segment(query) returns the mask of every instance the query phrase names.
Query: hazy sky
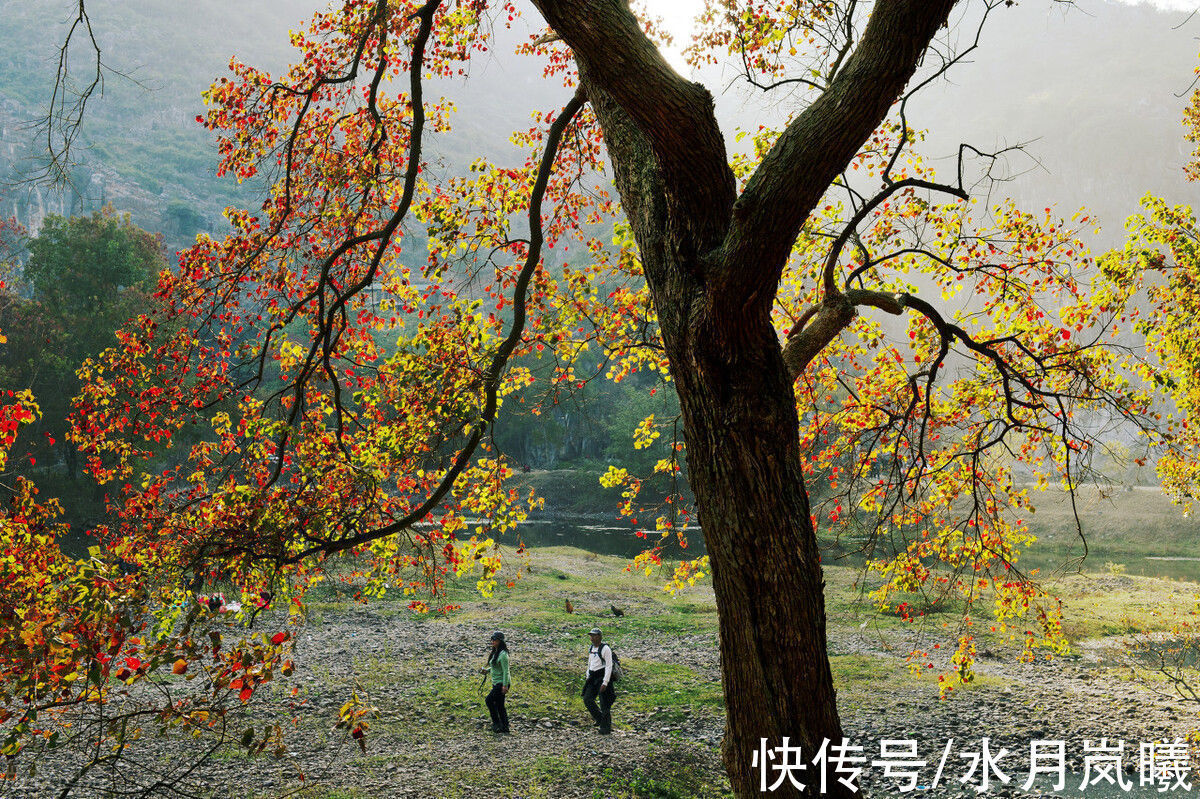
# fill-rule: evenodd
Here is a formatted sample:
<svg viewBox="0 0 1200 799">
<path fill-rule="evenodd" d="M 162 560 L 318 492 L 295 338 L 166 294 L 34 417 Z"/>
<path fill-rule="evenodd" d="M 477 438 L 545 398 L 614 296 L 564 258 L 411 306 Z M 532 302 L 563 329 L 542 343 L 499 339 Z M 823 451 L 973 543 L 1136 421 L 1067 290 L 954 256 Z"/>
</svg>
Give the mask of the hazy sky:
<svg viewBox="0 0 1200 799">
<path fill-rule="evenodd" d="M 646 5 L 655 13 L 662 15 L 678 39 L 685 37 L 690 30 L 692 18 L 703 8 L 703 0 L 653 0 Z M 1190 11 L 1200 9 L 1200 0 L 1119 0 L 1128 4 L 1146 4 L 1165 9 Z"/>
<path fill-rule="evenodd" d="M 661 15 L 674 35 L 677 47 L 666 50 L 665 54 L 669 61 L 685 75 L 688 71 L 677 46 L 686 45 L 692 26 L 693 19 L 703 8 L 704 0 L 650 0 L 645 5 L 652 13 Z M 1134 5 L 1145 4 L 1168 10 L 1185 11 L 1200 10 L 1200 0 L 1116 0 L 1124 3 Z M 1084 6 L 1090 0 L 1084 0 Z M 1098 0 L 1105 3 L 1109 0 Z"/>
<path fill-rule="evenodd" d="M 1147 4 L 1153 5 L 1168 10 L 1177 10 L 1192 11 L 1200 8 L 1200 0 L 1147 0 Z M 1133 0 L 1121 0 L 1124 2 L 1130 2 Z"/>
</svg>

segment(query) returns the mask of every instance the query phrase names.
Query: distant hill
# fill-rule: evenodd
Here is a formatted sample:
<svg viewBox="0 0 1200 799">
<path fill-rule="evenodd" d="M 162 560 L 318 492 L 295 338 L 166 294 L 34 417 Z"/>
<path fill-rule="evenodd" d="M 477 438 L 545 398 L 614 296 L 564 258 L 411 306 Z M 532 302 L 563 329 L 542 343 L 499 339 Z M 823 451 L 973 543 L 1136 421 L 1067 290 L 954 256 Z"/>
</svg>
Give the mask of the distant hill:
<svg viewBox="0 0 1200 799">
<path fill-rule="evenodd" d="M 1105 221 L 1104 245 L 1118 242 L 1123 221 L 1147 190 L 1184 202 L 1196 193 L 1183 183 L 1178 169 L 1187 152 L 1178 123 L 1196 60 L 1197 19 L 1177 28 L 1186 15 L 1101 0 L 1080 0 L 1073 6 L 1026 0 L 998 11 L 971 63 L 958 67 L 945 84 L 933 87 L 913 109 L 912 122 L 932 131 L 924 150 L 935 156 L 952 156 L 961 140 L 986 148 L 1028 141 L 1031 160 L 1013 159 L 1012 170 L 1025 173 L 999 188 L 1031 208 L 1057 204 L 1065 214 L 1085 204 Z M 34 225 L 46 212 L 86 212 L 107 201 L 132 212 L 138 225 L 163 232 L 172 248 L 184 245 L 199 230 L 220 227 L 220 210 L 227 204 L 256 205 L 251 189 L 213 178 L 214 153 L 207 135 L 193 120 L 201 110 L 200 92 L 225 69 L 230 55 L 277 70 L 290 58 L 286 34 L 320 4 L 311 0 L 203 0 L 166 4 L 152 0 L 87 0 L 108 65 L 134 80 L 108 75 L 104 97 L 90 108 L 74 190 L 58 196 L 43 189 L 0 190 L 0 212 Z M 60 0 L 0 0 L 0 181 L 26 172 L 37 146 L 25 124 L 38 116 L 49 94 L 55 54 L 74 4 Z M 558 81 L 544 81 L 535 62 L 513 56 L 503 42 L 472 66 L 471 81 L 440 89 L 455 97 L 462 119 L 456 131 L 430 144 L 448 170 L 482 153 L 504 152 L 509 130 L 530 125 L 530 111 L 560 106 L 568 94 Z M 719 104 L 730 133 L 743 96 L 729 73 L 700 76 L 716 91 L 731 87 Z M 756 128 L 762 110 L 736 121 Z M 775 118 L 788 103 L 771 98 Z"/>
<path fill-rule="evenodd" d="M 287 35 L 325 3 L 293 0 L 203 0 L 165 5 L 155 0 L 88 0 L 87 4 L 107 66 L 104 94 L 90 103 L 74 176 L 75 186 L 60 194 L 42 187 L 0 188 L 0 212 L 35 230 L 45 213 L 88 213 L 107 202 L 132 212 L 137 225 L 163 233 L 172 249 L 187 245 L 197 232 L 221 227 L 221 210 L 228 204 L 258 206 L 253 187 L 214 177 L 216 158 L 210 135 L 194 121 L 204 109 L 200 94 L 226 70 L 231 56 L 276 72 L 286 67 L 293 54 Z M 0 183 L 10 183 L 35 169 L 40 142 L 28 125 L 42 115 L 51 92 L 57 53 L 73 14 L 73 4 L 59 0 L 0 0 Z M 506 138 L 513 129 L 529 126 L 528 104 L 542 93 L 551 108 L 567 90 L 546 84 L 530 61 L 509 57 L 522 75 L 514 75 L 503 57 L 482 55 L 474 67 L 475 79 L 450 89 L 473 114 L 450 138 L 431 142 L 428 152 L 456 168 L 485 153 L 508 149 Z M 83 46 L 73 50 L 77 70 L 86 71 L 91 53 Z M 48 24 L 48 6 L 61 15 Z"/>
<path fill-rule="evenodd" d="M 193 120 L 203 109 L 200 93 L 222 72 L 233 54 L 275 66 L 285 65 L 288 53 L 287 30 L 301 21 L 305 5 L 291 0 L 258 0 L 248 4 L 227 0 L 197 0 L 165 6 L 153 0 L 88 0 L 87 5 L 106 64 L 113 70 L 105 74 L 104 93 L 89 106 L 72 189 L 60 194 L 41 188 L 5 191 L 4 213 L 35 229 L 45 213 L 71 214 L 91 211 L 107 201 L 132 212 L 138 225 L 164 233 L 171 245 L 181 246 L 199 231 L 218 225 L 222 207 L 231 202 L 247 202 L 233 181 L 214 179 L 215 152 L 208 135 Z M 38 145 L 27 124 L 42 115 L 51 91 L 57 47 L 62 43 L 73 4 L 40 0 L 0 0 L 0 179 L 20 178 L 34 168 Z M 71 49 L 76 68 L 85 75 L 91 53 L 83 46 Z"/>
<path fill-rule="evenodd" d="M 1054 205 L 1067 215 L 1085 205 L 1105 226 L 1098 244 L 1106 248 L 1121 243 L 1124 220 L 1138 209 L 1138 201 L 1149 191 L 1175 202 L 1196 202 L 1200 191 L 1184 182 L 1180 169 L 1191 149 L 1183 140 L 1182 111 L 1188 100 L 1196 66 L 1200 18 L 1104 0 L 1082 0 L 1074 5 L 1024 1 L 999 10 L 978 51 L 950 77 L 949 84 L 927 94 L 915 110 L 916 123 L 931 129 L 927 150 L 949 156 L 961 140 L 986 149 L 1027 142 L 1029 158 L 1011 160 L 1012 171 L 1025 173 L 997 189 L 1028 209 Z"/>
</svg>

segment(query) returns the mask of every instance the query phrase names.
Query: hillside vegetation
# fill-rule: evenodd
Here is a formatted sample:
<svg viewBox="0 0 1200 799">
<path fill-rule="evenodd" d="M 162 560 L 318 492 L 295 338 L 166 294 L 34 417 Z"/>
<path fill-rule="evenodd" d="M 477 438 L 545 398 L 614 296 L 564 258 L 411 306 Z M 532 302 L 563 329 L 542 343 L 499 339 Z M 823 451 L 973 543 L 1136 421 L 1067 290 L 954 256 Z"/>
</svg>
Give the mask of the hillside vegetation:
<svg viewBox="0 0 1200 799">
<path fill-rule="evenodd" d="M 1195 60 L 1198 21 L 1180 25 L 1186 15 L 1101 0 L 1081 0 L 1070 10 L 1030 3 L 1014 4 L 986 30 L 982 47 L 938 90 L 924 94 L 910 115 L 913 125 L 934 130 L 924 149 L 934 158 L 953 156 L 961 140 L 986 148 L 1028 142 L 1028 156 L 1017 154 L 1008 163 L 1014 181 L 997 186 L 992 199 L 1008 194 L 1033 207 L 1058 204 L 1067 212 L 1088 205 L 1105 225 L 1104 245 L 1118 242 L 1123 222 L 1146 190 L 1181 200 L 1186 198 L 1179 169 L 1185 153 L 1178 122 Z M 200 230 L 221 230 L 220 210 L 230 203 L 255 206 L 253 187 L 214 178 L 214 146 L 193 119 L 202 109 L 201 92 L 225 71 L 231 56 L 275 71 L 289 61 L 288 33 L 321 4 L 315 2 L 206 0 L 165 6 L 152 0 L 90 0 L 88 7 L 107 66 L 103 95 L 90 104 L 71 188 L 60 193 L 40 187 L 8 192 L 0 211 L 35 229 L 46 212 L 68 215 L 96 210 L 106 201 L 133 214 L 134 223 L 164 235 L 170 250 L 183 246 Z M 8 181 L 34 171 L 40 142 L 27 124 L 41 117 L 50 96 L 57 53 L 74 10 L 71 3 L 30 0 L 0 0 L 0 179 Z M 453 170 L 481 155 L 506 153 L 508 132 L 528 125 L 521 108 L 561 106 L 567 96 L 557 81 L 544 81 L 533 63 L 511 54 L 514 41 L 527 32 L 520 21 L 511 33 L 499 25 L 492 60 L 480 62 L 470 80 L 452 88 L 459 107 L 472 110 L 454 132 L 430 139 L 434 163 Z M 727 87 L 719 106 L 742 107 L 747 95 L 733 73 L 700 76 L 710 85 Z M 77 84 L 85 79 L 91 54 L 83 46 L 71 49 Z M 771 105 L 781 120 L 789 105 L 772 94 Z"/>
</svg>

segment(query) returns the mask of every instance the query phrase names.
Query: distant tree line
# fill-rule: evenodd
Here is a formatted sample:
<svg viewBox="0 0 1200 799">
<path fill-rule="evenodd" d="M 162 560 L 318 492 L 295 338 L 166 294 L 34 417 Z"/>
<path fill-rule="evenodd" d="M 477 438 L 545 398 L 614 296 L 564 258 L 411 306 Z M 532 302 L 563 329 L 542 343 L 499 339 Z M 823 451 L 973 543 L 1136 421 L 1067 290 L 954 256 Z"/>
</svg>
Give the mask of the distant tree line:
<svg viewBox="0 0 1200 799">
<path fill-rule="evenodd" d="M 7 491 L 17 475 L 36 477 L 44 493 L 62 498 L 66 520 L 74 527 L 96 519 L 103 511 L 102 494 L 97 495 L 94 481 L 83 480 L 75 446 L 66 439 L 66 418 L 80 382 L 76 372 L 84 360 L 117 343 L 113 333 L 128 319 L 145 310 L 158 272 L 168 266 L 158 237 L 132 224 L 128 215 L 117 214 L 110 207 L 85 217 L 47 216 L 39 233 L 8 256 L 0 312 L 0 327 L 7 339 L 0 347 L 0 384 L 7 390 L 31 389 L 42 413 L 36 423 L 23 430 L 0 482 Z"/>
</svg>

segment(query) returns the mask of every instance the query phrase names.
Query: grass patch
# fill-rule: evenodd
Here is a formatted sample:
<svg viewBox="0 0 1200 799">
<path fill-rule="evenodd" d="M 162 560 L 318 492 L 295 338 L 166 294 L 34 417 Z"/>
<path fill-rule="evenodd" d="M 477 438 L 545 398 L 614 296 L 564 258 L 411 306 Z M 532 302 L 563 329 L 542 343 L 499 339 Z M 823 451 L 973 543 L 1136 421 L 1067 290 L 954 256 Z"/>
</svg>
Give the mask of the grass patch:
<svg viewBox="0 0 1200 799">
<path fill-rule="evenodd" d="M 715 634 L 718 628 L 718 622 L 715 609 L 709 614 L 702 614 L 691 611 L 683 612 L 669 606 L 662 612 L 654 614 L 639 612 L 636 615 L 629 611 L 623 618 L 611 618 L 602 626 L 605 630 L 605 638 L 618 647 L 623 637 L 659 634 L 674 636 L 695 635 L 708 633 Z"/>
<path fill-rule="evenodd" d="M 830 662 L 835 686 L 840 698 L 855 697 L 873 697 L 873 701 L 878 701 L 879 692 L 918 687 L 931 690 L 936 688 L 938 669 L 909 669 L 900 659 L 856 654 L 832 656 Z M 977 674 L 972 682 L 957 688 L 957 690 L 973 690 L 1002 687 L 1009 684 L 1006 680 L 988 675 Z"/>
<path fill-rule="evenodd" d="M 447 581 L 447 598 L 463 607 L 450 617 L 454 622 L 475 624 L 487 619 L 499 628 L 541 635 L 556 633 L 579 633 L 583 642 L 586 630 L 598 625 L 605 631 L 605 638 L 618 648 L 624 638 L 651 635 L 676 636 L 715 633 L 717 629 L 716 608 L 709 589 L 703 588 L 676 598 L 664 592 L 664 576 L 624 572 L 627 561 L 615 556 L 599 556 L 569 547 L 552 547 L 530 550 L 530 571 L 522 574 L 513 588 L 499 587 L 492 597 L 482 597 L 475 588 L 475 578 L 469 576 Z M 625 615 L 619 616 L 612 611 L 614 606 Z"/>
<path fill-rule="evenodd" d="M 562 795 L 566 787 L 578 785 L 583 771 L 562 755 L 542 755 L 531 758 L 526 758 L 500 766 L 447 768 L 438 771 L 443 799 L 463 799 L 467 797 L 486 796 L 496 799 L 547 799 Z"/>
<path fill-rule="evenodd" d="M 690 667 L 635 659 L 621 659 L 625 677 L 619 684 L 618 702 L 635 711 L 650 712 L 659 707 L 658 716 L 677 720 L 690 712 L 711 713 L 723 712 L 724 704 L 721 682 L 705 679 Z"/>
<path fill-rule="evenodd" d="M 1090 563 L 1103 564 L 1106 555 L 1121 554 L 1132 556 L 1163 555 L 1194 556 L 1200 541 L 1200 519 L 1183 517 L 1180 509 L 1157 489 L 1117 490 L 1103 491 L 1094 486 L 1083 486 L 1076 491 L 1076 504 L 1088 543 Z M 1066 492 L 1051 489 L 1044 492 L 1033 492 L 1031 498 L 1036 510 L 1027 520 L 1031 529 L 1039 538 L 1037 548 L 1044 546 L 1075 548 L 1080 544 L 1069 496 Z"/>
<path fill-rule="evenodd" d="M 650 757 L 646 765 L 636 768 L 629 774 L 619 774 L 611 767 L 605 768 L 600 774 L 592 794 L 593 799 L 725 799 L 732 796 L 725 775 L 711 773 L 706 765 L 712 761 L 696 746 L 677 741 L 659 745 L 651 745 Z"/>
<path fill-rule="evenodd" d="M 1169 631 L 1186 619 L 1196 607 L 1200 586 L 1195 583 L 1120 573 L 1117 569 L 1109 573 L 1075 574 L 1043 579 L 1042 586 L 1051 596 L 1063 601 L 1063 631 L 1071 642 L 1117 635 Z M 922 633 L 937 637 L 943 623 L 947 626 L 943 636 L 950 640 L 967 609 L 961 597 L 952 595 L 934 604 L 920 594 L 894 594 L 889 603 L 895 608 L 906 601 L 913 620 L 909 622 L 894 610 L 876 611 L 860 584 L 862 577 L 858 570 L 846 567 L 826 567 L 826 611 L 830 627 L 844 629 L 869 625 L 872 630 L 887 634 Z M 1004 646 L 1011 636 L 1002 631 L 991 631 L 990 615 L 991 594 L 985 591 L 975 601 L 975 625 L 970 631 L 979 646 Z M 1021 639 L 1024 628 L 1037 622 L 1031 617 L 1027 622 L 1010 621 L 1009 632 Z"/>
<path fill-rule="evenodd" d="M 520 796 L 529 798 L 552 797 L 558 795 L 562 792 L 555 789 L 558 785 L 577 784 L 581 775 L 581 769 L 565 757 L 560 755 L 542 755 L 529 760 L 524 760 L 507 768 L 504 773 L 517 784 Z"/>
<path fill-rule="evenodd" d="M 1196 597 L 1200 587 L 1193 583 L 1122 574 L 1093 576 L 1073 575 L 1058 579 L 1048 588 L 1064 602 L 1064 632 L 1073 640 L 1151 632 L 1168 631 L 1189 618 L 1197 603 Z"/>
</svg>

